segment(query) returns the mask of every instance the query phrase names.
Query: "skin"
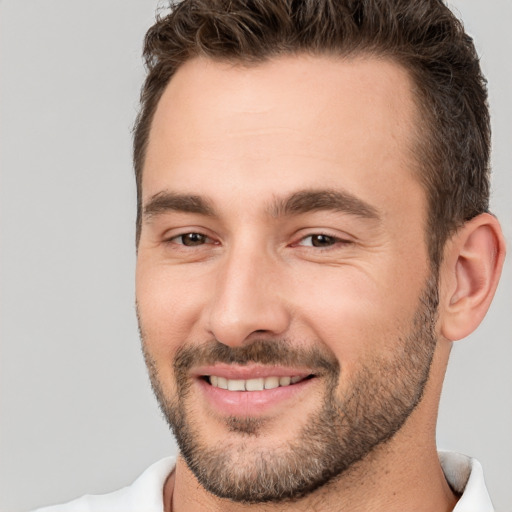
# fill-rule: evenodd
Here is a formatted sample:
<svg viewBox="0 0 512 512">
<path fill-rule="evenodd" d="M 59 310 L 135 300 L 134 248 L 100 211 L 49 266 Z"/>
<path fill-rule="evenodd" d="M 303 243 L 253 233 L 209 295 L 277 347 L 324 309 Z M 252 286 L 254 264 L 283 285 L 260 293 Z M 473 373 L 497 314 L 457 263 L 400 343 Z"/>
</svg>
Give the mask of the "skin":
<svg viewBox="0 0 512 512">
<path fill-rule="evenodd" d="M 179 69 L 164 92 L 153 121 L 142 182 L 144 208 L 163 194 L 193 194 L 206 200 L 212 211 L 207 214 L 156 207 L 143 217 L 137 264 L 137 305 L 146 350 L 153 361 L 164 396 L 172 398 L 176 393 L 172 361 L 180 347 L 200 345 L 214 338 L 231 348 L 246 345 L 257 339 L 288 338 L 304 348 L 316 343 L 330 351 L 342 367 L 338 384 L 339 394 L 348 391 L 359 366 L 375 356 L 392 359 L 398 338 L 409 332 L 422 290 L 431 271 L 425 243 L 426 195 L 416 176 L 412 154 L 416 109 L 407 72 L 392 62 L 373 59 L 344 60 L 327 57 L 292 56 L 249 67 L 200 59 L 190 60 Z M 438 512 L 452 510 L 457 500 L 446 482 L 436 455 L 435 427 L 439 397 L 452 340 L 463 337 L 476 327 L 487 309 L 498 280 L 505 247 L 496 220 L 483 214 L 460 230 L 447 245 L 440 276 L 440 307 L 436 331 L 438 342 L 423 399 L 398 433 L 328 486 L 295 503 L 243 505 L 215 497 L 202 488 L 181 458 L 164 491 L 165 509 L 174 511 L 303 510 L 385 511 L 408 510 Z M 300 428 L 317 408 L 321 378 L 299 395 L 265 412 L 265 436 L 238 437 L 226 428 L 225 417 L 205 400 L 193 382 L 190 390 L 191 416 L 205 442 L 215 445 L 246 443 L 252 451 L 276 449 L 297 436 Z M 330 209 L 282 215 L 270 210 L 278 199 L 318 187 L 350 195 L 370 207 L 374 217 Z M 180 237 L 187 233 L 205 234 L 204 243 L 187 248 Z M 335 242 L 327 248 L 313 247 L 311 235 L 326 234 Z"/>
</svg>

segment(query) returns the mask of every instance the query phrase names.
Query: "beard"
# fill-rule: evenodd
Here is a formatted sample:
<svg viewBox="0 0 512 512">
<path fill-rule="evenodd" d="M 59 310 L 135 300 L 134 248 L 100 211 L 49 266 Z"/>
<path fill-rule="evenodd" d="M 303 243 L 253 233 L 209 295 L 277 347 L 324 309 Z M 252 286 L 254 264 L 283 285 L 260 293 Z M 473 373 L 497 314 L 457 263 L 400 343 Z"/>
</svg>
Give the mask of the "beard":
<svg viewBox="0 0 512 512">
<path fill-rule="evenodd" d="M 344 394 L 338 390 L 341 367 L 333 353 L 320 342 L 305 350 L 289 340 L 255 340 L 246 346 L 232 348 L 213 340 L 200 346 L 185 346 L 178 350 L 173 362 L 176 394 L 166 397 L 155 363 L 147 349 L 142 330 L 143 350 L 152 386 L 160 407 L 176 438 L 182 457 L 201 485 L 215 496 L 246 504 L 292 501 L 299 499 L 332 482 L 397 433 L 422 399 L 437 342 L 435 331 L 438 304 L 437 281 L 431 277 L 425 287 L 408 333 L 395 339 L 392 356 L 376 356 L 361 363 Z M 322 404 L 309 418 L 294 440 L 285 442 L 278 448 L 250 447 L 247 441 L 263 435 L 266 419 L 243 417 L 225 418 L 225 426 L 232 434 L 232 440 L 220 445 L 201 432 L 201 423 L 193 419 L 194 403 L 190 393 L 191 383 L 189 372 L 193 366 L 215 363 L 239 364 L 258 363 L 265 365 L 296 366 L 313 368 L 315 377 L 322 377 L 325 383 Z"/>
</svg>

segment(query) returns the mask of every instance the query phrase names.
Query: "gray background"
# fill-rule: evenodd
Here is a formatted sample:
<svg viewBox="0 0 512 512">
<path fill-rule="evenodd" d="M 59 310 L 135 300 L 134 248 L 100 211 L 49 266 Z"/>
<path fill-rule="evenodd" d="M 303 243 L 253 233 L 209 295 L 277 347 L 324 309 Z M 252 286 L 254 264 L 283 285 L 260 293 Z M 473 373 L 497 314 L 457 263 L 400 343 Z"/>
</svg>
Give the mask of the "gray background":
<svg viewBox="0 0 512 512">
<path fill-rule="evenodd" d="M 154 403 L 141 359 L 133 303 L 135 193 L 130 160 L 131 130 L 143 75 L 140 54 L 143 34 L 152 22 L 156 3 L 140 0 L 4 0 L 0 3 L 1 93 L 1 243 L 0 448 L 0 512 L 21 512 L 37 505 L 64 501 L 85 493 L 103 493 L 129 483 L 152 462 L 175 451 L 175 445 Z M 512 269 L 509 257 L 499 291 L 487 319 L 472 337 L 455 345 L 441 406 L 438 437 L 440 446 L 476 456 L 483 463 L 489 488 L 499 512 L 512 512 Z M 482 55 L 482 63 L 489 79 L 494 131 L 494 179 L 493 210 L 500 216 L 509 244 L 512 239 L 512 139 L 512 38 L 510 34 L 512 3 L 508 0 L 453 0 Z"/>
</svg>

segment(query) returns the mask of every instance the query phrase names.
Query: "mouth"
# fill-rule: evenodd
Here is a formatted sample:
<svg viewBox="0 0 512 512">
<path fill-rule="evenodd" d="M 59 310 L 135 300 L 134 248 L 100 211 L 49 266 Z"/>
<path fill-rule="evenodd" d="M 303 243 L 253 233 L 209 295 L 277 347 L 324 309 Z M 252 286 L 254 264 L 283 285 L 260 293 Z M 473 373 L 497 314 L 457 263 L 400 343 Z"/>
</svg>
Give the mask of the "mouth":
<svg viewBox="0 0 512 512">
<path fill-rule="evenodd" d="M 202 378 L 213 387 L 230 391 L 238 391 L 255 392 L 275 389 L 281 387 L 286 387 L 294 385 L 308 379 L 314 378 L 314 375 L 302 376 L 298 375 L 292 376 L 273 376 L 244 379 L 231 379 L 218 375 L 202 376 Z"/>
<path fill-rule="evenodd" d="M 238 366 L 218 364 L 212 367 L 197 369 L 195 376 L 203 397 L 209 410 L 221 416 L 244 417 L 260 417 L 282 412 L 285 407 L 296 405 L 300 399 L 304 397 L 308 389 L 318 380 L 318 376 L 306 370 L 298 369 L 260 366 L 256 365 Z"/>
</svg>

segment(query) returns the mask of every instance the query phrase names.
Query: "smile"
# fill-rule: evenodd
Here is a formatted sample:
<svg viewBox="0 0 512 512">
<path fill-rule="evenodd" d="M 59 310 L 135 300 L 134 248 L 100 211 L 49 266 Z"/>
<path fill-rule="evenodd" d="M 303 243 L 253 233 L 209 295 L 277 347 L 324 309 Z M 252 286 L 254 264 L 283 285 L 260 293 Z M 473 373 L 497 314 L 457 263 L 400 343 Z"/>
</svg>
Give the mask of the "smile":
<svg viewBox="0 0 512 512">
<path fill-rule="evenodd" d="M 274 376 L 246 379 L 228 379 L 221 376 L 211 375 L 206 378 L 212 386 L 221 389 L 231 391 L 248 391 L 250 392 L 274 389 L 280 387 L 286 387 L 297 383 L 307 378 L 308 377 L 296 376 L 281 376 L 283 377 Z"/>
<path fill-rule="evenodd" d="M 192 375 L 209 409 L 215 413 L 225 417 L 259 417 L 283 410 L 285 406 L 292 407 L 298 403 L 299 397 L 305 397 L 309 390 L 316 385 L 319 376 L 309 369 L 293 368 L 282 366 L 268 366 L 255 364 L 237 365 L 219 363 L 214 365 L 196 368 Z"/>
</svg>

